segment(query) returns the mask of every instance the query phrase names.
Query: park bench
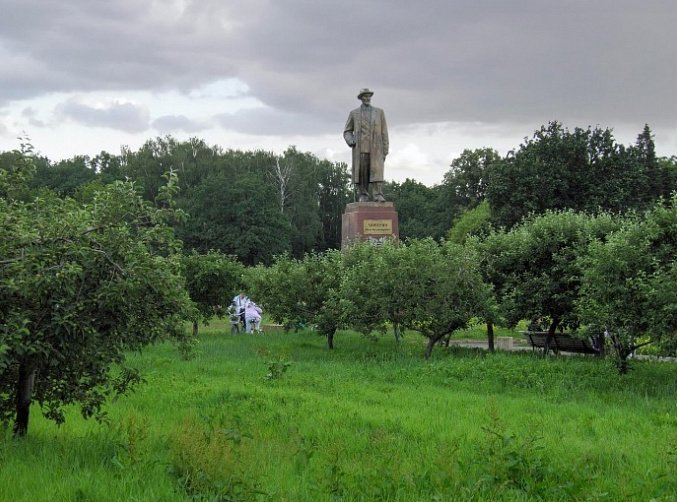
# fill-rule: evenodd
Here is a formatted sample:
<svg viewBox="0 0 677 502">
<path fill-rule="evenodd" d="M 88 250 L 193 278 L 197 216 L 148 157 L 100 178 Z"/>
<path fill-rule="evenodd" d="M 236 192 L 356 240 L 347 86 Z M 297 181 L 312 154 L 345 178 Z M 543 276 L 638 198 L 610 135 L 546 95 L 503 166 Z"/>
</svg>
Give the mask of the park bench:
<svg viewBox="0 0 677 502">
<path fill-rule="evenodd" d="M 554 353 L 565 352 L 587 354 L 598 354 L 599 350 L 593 345 L 589 339 L 583 338 L 575 337 L 567 333 L 555 333 L 550 344 L 550 348 Z M 538 349 L 544 351 L 546 346 L 546 342 L 548 331 L 523 331 L 522 334 L 530 344 L 533 350 Z"/>
</svg>

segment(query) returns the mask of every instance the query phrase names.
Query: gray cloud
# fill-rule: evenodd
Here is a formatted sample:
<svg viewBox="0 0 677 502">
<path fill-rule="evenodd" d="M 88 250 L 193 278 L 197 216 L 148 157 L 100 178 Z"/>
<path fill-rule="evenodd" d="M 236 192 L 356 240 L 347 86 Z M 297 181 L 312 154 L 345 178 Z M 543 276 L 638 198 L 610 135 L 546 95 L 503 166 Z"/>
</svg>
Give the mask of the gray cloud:
<svg viewBox="0 0 677 502">
<path fill-rule="evenodd" d="M 342 124 L 349 108 L 357 104 L 356 91 L 365 85 L 375 89 L 374 105 L 385 107 L 390 124 L 466 121 L 533 123 L 534 127 L 554 118 L 577 125 L 613 125 L 626 121 L 675 126 L 677 114 L 677 101 L 672 97 L 677 84 L 677 48 L 673 35 L 677 4 L 670 0 L 611 0 L 552 2 L 533 0 L 466 2 L 458 0 L 431 0 L 423 3 L 400 0 L 309 2 L 305 0 L 205 0 L 198 2 L 138 0 L 73 0 L 65 3 L 42 0 L 4 0 L 0 30 L 0 103 L 56 91 L 125 90 L 190 90 L 217 79 L 238 78 L 248 85 L 251 93 L 275 111 L 277 123 L 271 121 L 270 112 L 250 111 L 234 117 L 220 117 L 222 125 L 240 130 L 290 131 L 311 124 Z"/>
<path fill-rule="evenodd" d="M 116 102 L 105 105 L 96 107 L 81 103 L 74 99 L 72 99 L 59 105 L 56 110 L 57 116 L 72 120 L 86 126 L 103 127 L 120 130 L 128 132 L 141 132 L 147 130 L 149 126 L 149 114 L 146 108 L 130 103 L 120 103 Z"/>
<path fill-rule="evenodd" d="M 21 115 L 27 120 L 30 125 L 37 127 L 44 127 L 47 125 L 43 121 L 37 118 L 37 112 L 34 108 L 28 107 L 22 110 Z"/>
<path fill-rule="evenodd" d="M 257 108 L 242 110 L 232 114 L 219 114 L 214 118 L 222 128 L 245 134 L 262 135 L 289 136 L 309 135 L 336 132 L 336 124 L 326 120 L 321 116 L 315 116 L 283 111 L 271 108 Z"/>
<path fill-rule="evenodd" d="M 189 119 L 189 118 L 183 115 L 168 115 L 160 117 L 152 122 L 152 126 L 162 134 L 169 134 L 181 131 L 192 133 L 198 132 L 206 129 L 211 126 L 211 124 L 204 122 Z"/>
</svg>

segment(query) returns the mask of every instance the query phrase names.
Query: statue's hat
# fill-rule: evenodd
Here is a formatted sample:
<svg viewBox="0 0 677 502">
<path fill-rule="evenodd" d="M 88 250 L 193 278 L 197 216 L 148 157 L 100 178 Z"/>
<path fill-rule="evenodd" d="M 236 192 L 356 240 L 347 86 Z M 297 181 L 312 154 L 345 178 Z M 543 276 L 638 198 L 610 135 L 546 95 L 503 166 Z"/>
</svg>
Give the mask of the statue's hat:
<svg viewBox="0 0 677 502">
<path fill-rule="evenodd" d="M 362 88 L 357 96 L 358 100 L 362 98 L 362 96 L 367 95 L 371 96 L 374 94 L 373 91 L 372 91 L 367 88 Z"/>
</svg>

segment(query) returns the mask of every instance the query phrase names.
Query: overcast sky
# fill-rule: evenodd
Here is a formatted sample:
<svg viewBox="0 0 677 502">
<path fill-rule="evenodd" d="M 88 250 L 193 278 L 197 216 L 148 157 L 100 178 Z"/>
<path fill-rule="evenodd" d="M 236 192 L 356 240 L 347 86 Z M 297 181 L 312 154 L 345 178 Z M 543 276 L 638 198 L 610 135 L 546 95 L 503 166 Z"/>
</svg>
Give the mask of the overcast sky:
<svg viewBox="0 0 677 502">
<path fill-rule="evenodd" d="M 545 123 L 557 119 L 569 128 L 595 126 L 612 128 L 619 143 L 632 144 L 646 122 L 653 129 L 658 155 L 677 155 L 677 0 L 361 0 L 0 0 L 0 151 L 18 148 L 17 136 L 27 134 L 37 150 L 55 161 L 78 154 L 119 153 L 122 144 L 136 150 L 148 139 L 169 134 L 181 140 L 196 136 L 225 149 L 262 149 L 280 152 L 292 145 L 333 161 L 349 161 L 349 150 L 341 136 L 349 110 L 359 105 L 356 95 L 363 86 L 375 91 L 371 104 L 383 108 L 389 125 L 391 152 L 386 162 L 386 179 L 402 181 L 409 176 L 428 185 L 440 182 L 451 161 L 466 148 L 494 147 L 503 155 Z"/>
</svg>

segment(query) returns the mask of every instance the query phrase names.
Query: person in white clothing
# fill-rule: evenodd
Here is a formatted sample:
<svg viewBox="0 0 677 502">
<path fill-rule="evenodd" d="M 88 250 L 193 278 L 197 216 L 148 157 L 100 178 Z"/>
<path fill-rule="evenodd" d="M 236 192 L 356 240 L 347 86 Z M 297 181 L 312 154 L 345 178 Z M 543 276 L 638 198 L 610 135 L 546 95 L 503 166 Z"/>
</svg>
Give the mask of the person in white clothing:
<svg viewBox="0 0 677 502">
<path fill-rule="evenodd" d="M 251 334 L 254 331 L 259 332 L 260 328 L 262 309 L 253 302 L 249 301 L 246 306 L 245 310 L 246 332 Z"/>
<path fill-rule="evenodd" d="M 247 304 L 250 300 L 242 290 L 239 294 L 234 297 L 232 303 L 235 309 L 235 312 L 239 315 L 241 324 L 244 328 L 245 324 L 245 309 Z"/>
</svg>

